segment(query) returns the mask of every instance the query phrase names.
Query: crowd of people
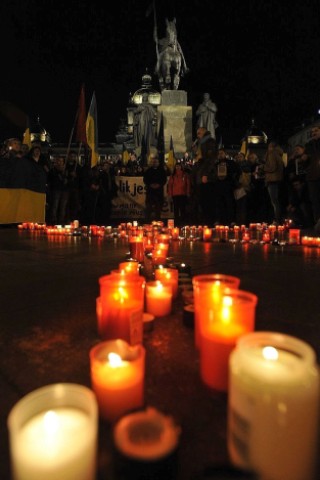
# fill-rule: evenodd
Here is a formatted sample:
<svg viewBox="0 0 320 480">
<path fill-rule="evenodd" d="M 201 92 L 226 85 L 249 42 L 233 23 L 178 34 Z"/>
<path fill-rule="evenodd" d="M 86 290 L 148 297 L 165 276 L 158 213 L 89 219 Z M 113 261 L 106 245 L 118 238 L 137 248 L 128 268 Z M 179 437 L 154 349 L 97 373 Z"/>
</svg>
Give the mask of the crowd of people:
<svg viewBox="0 0 320 480">
<path fill-rule="evenodd" d="M 117 160 L 109 158 L 103 160 L 96 166 L 80 165 L 77 153 L 71 149 L 65 156 L 57 155 L 52 158 L 44 154 L 40 144 L 34 143 L 30 150 L 17 139 L 9 139 L 3 146 L 0 157 L 0 188 L 29 188 L 46 193 L 46 222 L 52 224 L 65 224 L 78 218 L 82 224 L 106 224 L 110 222 L 113 200 L 118 194 L 116 175 L 131 176 L 142 176 L 145 187 L 145 220 L 160 219 L 165 195 L 172 199 L 175 225 L 195 224 L 212 226 L 216 224 L 230 225 L 262 222 L 280 224 L 287 218 L 295 225 L 305 228 L 313 228 L 320 233 L 320 126 L 314 126 L 311 131 L 311 140 L 304 145 L 296 145 L 290 153 L 286 165 L 284 161 L 283 150 L 275 141 L 270 141 L 264 154 L 259 157 L 255 151 L 231 154 L 217 145 L 217 141 L 205 127 L 197 127 L 197 136 L 191 151 L 176 159 L 171 171 L 166 162 L 155 152 L 150 153 L 147 166 L 144 166 L 134 151 L 129 153 L 129 159 L 124 163 L 119 155 Z M 25 184 L 26 176 L 29 184 Z"/>
</svg>

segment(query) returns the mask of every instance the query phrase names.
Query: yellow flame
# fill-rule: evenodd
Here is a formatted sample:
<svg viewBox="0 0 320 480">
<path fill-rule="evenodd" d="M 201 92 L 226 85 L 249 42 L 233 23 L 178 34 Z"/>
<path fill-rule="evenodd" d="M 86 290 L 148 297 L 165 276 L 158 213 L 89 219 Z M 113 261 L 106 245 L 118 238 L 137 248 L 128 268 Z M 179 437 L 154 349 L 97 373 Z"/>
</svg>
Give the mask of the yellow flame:
<svg viewBox="0 0 320 480">
<path fill-rule="evenodd" d="M 57 431 L 59 422 L 58 421 L 58 416 L 55 411 L 50 410 L 45 413 L 43 421 L 44 421 L 44 426 L 45 430 L 49 432 L 49 433 L 53 433 Z"/>
<path fill-rule="evenodd" d="M 108 354 L 108 361 L 110 365 L 112 368 L 116 368 L 122 365 L 122 361 L 121 356 L 115 353 L 112 352 Z"/>
<path fill-rule="evenodd" d="M 128 299 L 128 294 L 126 290 L 122 287 L 118 287 L 118 289 L 114 294 L 113 296 L 114 300 L 115 300 L 121 303 L 125 303 L 123 302 Z"/>
<path fill-rule="evenodd" d="M 231 307 L 233 303 L 232 298 L 228 296 L 224 296 L 222 300 L 221 318 L 223 323 L 230 323 L 231 313 Z"/>
<path fill-rule="evenodd" d="M 274 361 L 278 359 L 279 355 L 277 349 L 271 346 L 267 346 L 262 349 L 262 354 L 264 358 L 264 359 Z"/>
</svg>

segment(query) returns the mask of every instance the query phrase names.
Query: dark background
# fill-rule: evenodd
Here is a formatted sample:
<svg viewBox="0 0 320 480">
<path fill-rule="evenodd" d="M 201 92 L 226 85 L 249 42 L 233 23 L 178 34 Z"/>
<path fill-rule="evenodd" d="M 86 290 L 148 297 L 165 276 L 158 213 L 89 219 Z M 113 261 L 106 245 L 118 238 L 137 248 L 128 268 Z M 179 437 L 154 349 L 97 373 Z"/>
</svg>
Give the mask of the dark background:
<svg viewBox="0 0 320 480">
<path fill-rule="evenodd" d="M 15 135 L 22 135 L 26 113 L 33 118 L 39 113 L 41 124 L 50 132 L 53 142 L 67 142 L 75 117 L 81 84 L 85 83 L 87 109 L 94 90 L 97 98 L 99 143 L 113 141 L 121 118 L 125 118 L 129 94 L 140 88 L 142 75 L 147 67 L 152 74 L 156 61 L 155 44 L 153 40 L 153 13 L 146 17 L 149 0 L 108 2 L 61 0 L 4 0 L 1 4 L 1 30 L 0 37 L 2 66 L 0 77 L 0 140 Z M 276 0 L 215 0 L 163 1 L 157 0 L 156 5 L 159 39 L 164 35 L 165 18 L 176 17 L 178 36 L 190 73 L 180 82 L 180 88 L 188 92 L 188 104 L 195 109 L 201 101 L 203 93 L 208 91 L 219 108 L 217 117 L 225 143 L 239 143 L 254 116 L 257 125 L 271 137 L 285 141 L 305 119 L 316 116 L 320 103 L 320 34 L 320 1 L 314 0 L 283 2 Z M 153 85 L 158 89 L 157 79 L 153 77 Z"/>
</svg>

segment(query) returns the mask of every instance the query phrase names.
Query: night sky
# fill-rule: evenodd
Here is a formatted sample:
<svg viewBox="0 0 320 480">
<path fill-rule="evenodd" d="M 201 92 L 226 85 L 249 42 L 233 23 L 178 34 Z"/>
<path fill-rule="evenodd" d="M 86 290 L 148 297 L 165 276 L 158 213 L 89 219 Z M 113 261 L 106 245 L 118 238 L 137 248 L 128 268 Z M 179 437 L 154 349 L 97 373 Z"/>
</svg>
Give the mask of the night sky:
<svg viewBox="0 0 320 480">
<path fill-rule="evenodd" d="M 52 0 L 1 0 L 1 49 L 2 67 L 0 75 L 0 140 L 15 135 L 22 135 L 24 113 L 34 117 L 39 113 L 41 122 L 51 134 L 53 142 L 67 142 L 75 117 L 81 84 L 85 84 L 87 109 L 94 90 L 97 99 L 99 142 L 114 142 L 121 118 L 125 118 L 129 93 L 141 87 L 141 78 L 147 67 L 152 74 L 156 61 L 155 44 L 153 40 L 153 15 L 145 17 L 150 0 L 106 2 L 100 7 L 96 1 Z M 270 137 L 285 141 L 304 120 L 315 115 L 320 107 L 320 0 L 295 0 L 288 2 L 277 0 L 189 0 L 163 1 L 157 0 L 156 5 L 159 39 L 164 35 L 165 18 L 176 17 L 178 36 L 190 73 L 181 80 L 180 88 L 188 92 L 188 102 L 195 110 L 201 101 L 204 92 L 209 92 L 218 107 L 217 119 L 221 128 L 222 137 L 226 143 L 239 143 L 254 116 L 257 125 Z M 158 89 L 157 78 L 153 76 L 153 85 Z M 110 8 L 117 9 L 117 13 L 111 13 Z"/>
</svg>

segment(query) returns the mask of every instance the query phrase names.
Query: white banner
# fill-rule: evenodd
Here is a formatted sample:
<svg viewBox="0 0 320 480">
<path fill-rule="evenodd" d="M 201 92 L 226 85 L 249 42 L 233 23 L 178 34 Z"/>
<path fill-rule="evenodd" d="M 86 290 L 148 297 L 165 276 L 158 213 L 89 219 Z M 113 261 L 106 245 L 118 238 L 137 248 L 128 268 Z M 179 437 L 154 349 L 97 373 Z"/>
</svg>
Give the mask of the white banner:
<svg viewBox="0 0 320 480">
<path fill-rule="evenodd" d="M 145 194 L 146 188 L 144 184 L 142 176 L 135 177 L 121 176 L 116 176 L 115 178 L 118 189 L 117 196 L 112 201 L 112 211 L 111 218 L 131 218 L 133 219 L 144 218 L 145 214 Z M 163 218 L 173 218 L 173 208 L 172 201 L 167 198 L 167 183 L 164 187 L 164 203 L 161 216 Z"/>
</svg>

